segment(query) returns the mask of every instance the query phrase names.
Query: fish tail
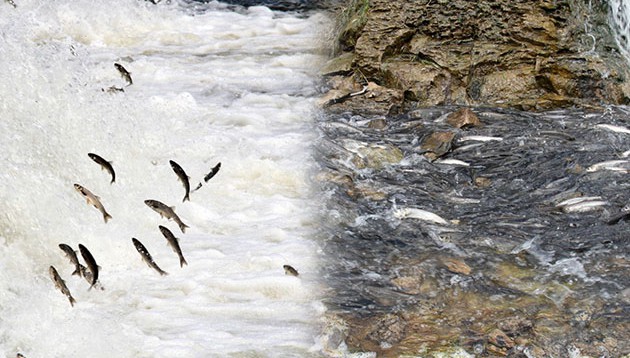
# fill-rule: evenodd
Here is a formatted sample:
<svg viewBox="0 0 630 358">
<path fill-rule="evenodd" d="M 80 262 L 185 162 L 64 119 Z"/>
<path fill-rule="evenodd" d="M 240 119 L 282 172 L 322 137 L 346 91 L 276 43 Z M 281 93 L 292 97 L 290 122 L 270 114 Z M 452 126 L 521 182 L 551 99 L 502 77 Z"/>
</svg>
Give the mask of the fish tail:
<svg viewBox="0 0 630 358">
<path fill-rule="evenodd" d="M 182 203 L 183 202 L 187 201 L 186 200 L 190 201 L 189 193 L 187 193 L 183 199 Z"/>
<path fill-rule="evenodd" d="M 159 271 L 160 275 L 164 276 L 169 274 L 168 273 L 168 272 L 165 271 L 160 269 Z"/>
<path fill-rule="evenodd" d="M 185 229 L 188 228 L 189 228 L 189 226 L 180 221 L 179 223 L 180 231 L 181 229 L 182 233 L 185 233 Z"/>
<path fill-rule="evenodd" d="M 180 267 L 183 267 L 184 265 L 188 265 L 188 264 L 184 257 L 182 257 L 184 256 L 180 257 Z"/>
<path fill-rule="evenodd" d="M 105 223 L 107 223 L 109 219 L 113 218 L 112 217 L 110 214 L 106 213 L 103 214 L 105 215 L 103 215 Z"/>
<path fill-rule="evenodd" d="M 73 307 L 76 302 L 76 300 L 71 296 L 68 297 L 68 298 L 71 305 Z"/>
<path fill-rule="evenodd" d="M 78 267 L 73 271 L 71 275 L 75 275 L 82 276 L 82 272 L 83 270 L 84 272 L 85 268 L 80 266 Z"/>
</svg>

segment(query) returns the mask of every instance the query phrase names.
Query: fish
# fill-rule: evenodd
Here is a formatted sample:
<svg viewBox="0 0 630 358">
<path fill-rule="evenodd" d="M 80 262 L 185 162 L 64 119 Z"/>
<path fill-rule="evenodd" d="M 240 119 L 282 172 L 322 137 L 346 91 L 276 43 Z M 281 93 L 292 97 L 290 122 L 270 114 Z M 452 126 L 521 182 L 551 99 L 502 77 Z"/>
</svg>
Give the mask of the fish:
<svg viewBox="0 0 630 358">
<path fill-rule="evenodd" d="M 176 174 L 177 176 L 184 186 L 185 190 L 185 195 L 182 201 L 183 202 L 187 201 L 186 200 L 190 201 L 190 197 L 189 196 L 190 192 L 190 188 L 189 177 L 185 172 L 181 166 L 179 164 L 172 160 L 169 161 L 169 162 L 173 170 Z"/>
<path fill-rule="evenodd" d="M 99 268 L 94 258 L 90 252 L 86 247 L 79 243 L 80 252 L 87 266 L 87 270 L 89 270 L 91 277 L 90 283 L 90 287 L 88 290 L 95 286 L 98 281 L 99 273 Z M 86 274 L 86 270 L 84 270 L 84 277 L 88 277 Z"/>
<path fill-rule="evenodd" d="M 183 256 L 181 249 L 179 245 L 178 240 L 174 235 L 169 229 L 165 227 L 160 225 L 159 228 L 165 238 L 167 239 L 168 243 L 176 254 L 178 255 L 180 262 L 180 267 L 183 267 L 184 264 L 189 265 Z"/>
<path fill-rule="evenodd" d="M 107 213 L 104 207 L 100 201 L 100 197 L 95 195 L 87 189 L 78 184 L 74 184 L 75 189 L 85 197 L 88 204 L 93 206 L 99 210 L 102 214 L 106 224 L 112 217 L 109 213 Z"/>
<path fill-rule="evenodd" d="M 168 273 L 162 270 L 155 262 L 150 254 L 146 248 L 140 241 L 135 238 L 132 238 L 132 241 L 135 246 L 137 250 L 141 255 L 143 260 L 150 267 L 156 270 L 161 275 L 168 275 Z"/>
<path fill-rule="evenodd" d="M 206 183 L 217 174 L 221 167 L 221 163 L 220 162 L 214 167 L 213 167 L 209 173 L 205 175 L 204 180 Z M 202 183 L 200 182 L 196 188 L 192 191 L 195 191 L 202 187 Z"/>
<path fill-rule="evenodd" d="M 597 163 L 592 165 L 585 170 L 588 172 L 595 172 L 601 170 L 605 170 L 618 171 L 626 173 L 630 172 L 630 160 L 611 160 Z"/>
<path fill-rule="evenodd" d="M 630 129 L 620 126 L 613 125 L 607 124 L 599 124 L 595 126 L 599 128 L 600 128 L 617 133 L 619 133 L 630 134 Z"/>
<path fill-rule="evenodd" d="M 155 211 L 160 214 L 161 217 L 174 220 L 178 225 L 183 234 L 185 233 L 185 229 L 190 227 L 181 221 L 181 219 L 176 215 L 174 211 L 175 207 L 170 207 L 163 203 L 159 201 L 155 200 L 150 200 L 150 199 L 143 202 Z"/>
<path fill-rule="evenodd" d="M 289 265 L 283 265 L 284 270 L 286 275 L 297 276 L 295 277 L 299 276 L 299 274 L 297 270 L 291 266 Z"/>
<path fill-rule="evenodd" d="M 76 301 L 72 296 L 64 281 L 60 276 L 54 266 L 50 266 L 49 268 L 49 272 L 50 276 L 54 283 L 56 288 L 60 290 L 68 299 L 72 307 L 76 302 Z"/>
<path fill-rule="evenodd" d="M 15 8 L 17 8 L 17 6 L 13 0 L 6 0 L 6 2 L 13 6 Z"/>
<path fill-rule="evenodd" d="M 75 267 L 75 271 L 71 273 L 73 274 L 71 275 L 77 275 L 82 276 L 84 271 L 85 271 L 85 267 L 80 263 L 76 254 L 76 251 L 72 249 L 69 245 L 62 243 L 60 245 L 59 243 L 59 248 L 64 252 L 70 261 Z"/>
<path fill-rule="evenodd" d="M 431 212 L 424 210 L 416 208 L 402 208 L 393 210 L 393 216 L 399 219 L 412 218 L 435 223 L 440 224 L 447 225 L 448 223 L 445 219 Z"/>
<path fill-rule="evenodd" d="M 115 181 L 115 173 L 112 164 L 112 162 L 108 161 L 96 154 L 92 153 L 88 153 L 88 156 L 95 162 L 101 166 L 102 170 L 106 170 L 110 174 L 112 178 L 110 184 L 114 183 Z"/>
<path fill-rule="evenodd" d="M 132 85 L 133 83 L 131 76 L 131 73 L 126 70 L 122 65 L 118 63 L 114 63 L 114 65 L 116 68 L 120 73 L 122 78 L 127 82 L 128 82 L 128 85 Z"/>
</svg>

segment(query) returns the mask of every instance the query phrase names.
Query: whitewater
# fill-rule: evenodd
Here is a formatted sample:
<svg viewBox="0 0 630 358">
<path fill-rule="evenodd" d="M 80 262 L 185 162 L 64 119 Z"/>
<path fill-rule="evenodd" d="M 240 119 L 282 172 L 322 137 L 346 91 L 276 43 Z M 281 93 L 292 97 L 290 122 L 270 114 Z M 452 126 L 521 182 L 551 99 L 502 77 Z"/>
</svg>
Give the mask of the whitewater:
<svg viewBox="0 0 630 358">
<path fill-rule="evenodd" d="M 83 0 L 45 2 L 26 0 L 0 4 L 0 159 L 2 163 L 0 197 L 0 356 L 51 357 L 197 357 L 319 356 L 318 323 L 325 310 L 318 276 L 317 211 L 313 181 L 315 169 L 311 147 L 317 135 L 314 127 L 317 69 L 325 59 L 318 40 L 329 21 L 323 14 L 278 13 L 263 7 L 242 8 L 215 3 L 159 3 L 130 0 L 99 2 Z M 102 289 L 91 289 L 84 279 L 71 275 L 74 268 L 57 245 L 87 246 L 99 266 Z M 190 228 L 183 234 L 174 222 L 161 217 L 143 203 L 150 198 L 169 204 Z M 184 188 L 169 164 L 169 159 L 179 163 L 189 176 L 192 190 L 201 182 L 203 186 L 182 203 Z M 76 182 L 97 195 L 113 219 L 108 221 L 73 188 Z M 178 258 L 158 229 L 161 224 L 173 231 L 189 264 L 180 268 Z M 146 265 L 132 243 L 132 237 L 142 242 L 160 267 L 170 274 L 163 277 Z M 59 272 L 77 302 L 73 308 L 47 274 L 52 264 Z M 116 182 L 87 156 L 91 151 L 114 163 Z M 130 72 L 134 83 L 128 86 L 113 64 L 120 63 Z M 202 178 L 220 162 L 221 170 L 206 184 Z M 296 268 L 300 276 L 285 275 L 283 264 Z"/>
</svg>

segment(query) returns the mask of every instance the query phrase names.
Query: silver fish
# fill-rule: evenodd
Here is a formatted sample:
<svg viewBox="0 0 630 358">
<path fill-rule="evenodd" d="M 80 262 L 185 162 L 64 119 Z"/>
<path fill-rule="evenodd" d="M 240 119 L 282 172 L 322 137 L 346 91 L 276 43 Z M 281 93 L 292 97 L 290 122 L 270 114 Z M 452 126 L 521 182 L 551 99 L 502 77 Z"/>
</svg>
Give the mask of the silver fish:
<svg viewBox="0 0 630 358">
<path fill-rule="evenodd" d="M 108 171 L 112 178 L 110 184 L 115 182 L 115 173 L 111 162 L 106 160 L 98 155 L 93 153 L 88 153 L 88 156 L 94 161 L 101 166 L 102 169 Z"/>
<path fill-rule="evenodd" d="M 165 238 L 167 239 L 168 243 L 176 254 L 178 255 L 180 262 L 180 267 L 183 267 L 184 264 L 188 265 L 187 262 L 183 256 L 181 249 L 179 245 L 178 240 L 174 235 L 169 229 L 165 227 L 160 225 L 159 228 Z"/>
<path fill-rule="evenodd" d="M 164 271 L 156 264 L 146 248 L 140 241 L 135 238 L 132 238 L 132 241 L 135 246 L 137 250 L 141 255 L 143 260 L 150 267 L 156 270 L 161 275 L 167 275 L 168 273 Z"/>
<path fill-rule="evenodd" d="M 185 190 L 185 195 L 182 201 L 190 200 L 189 193 L 190 195 L 190 188 L 189 177 L 185 172 L 181 166 L 179 164 L 172 160 L 169 161 L 169 162 L 173 170 L 176 174 L 184 186 Z"/>
<path fill-rule="evenodd" d="M 91 278 L 90 285 L 90 289 L 95 286 L 98 280 L 99 272 L 99 268 L 94 258 L 90 252 L 86 247 L 79 243 L 80 252 L 85 262 L 86 262 L 87 268 L 90 272 Z M 89 277 L 84 269 L 83 277 Z"/>
<path fill-rule="evenodd" d="M 217 174 L 221 167 L 221 163 L 219 162 L 216 166 L 212 168 L 210 172 L 204 177 L 204 180 L 206 183 Z M 195 191 L 201 188 L 202 187 L 202 183 L 200 182 L 196 188 L 192 191 Z"/>
<path fill-rule="evenodd" d="M 115 63 L 114 65 L 119 72 L 120 72 L 122 78 L 127 82 L 128 82 L 128 85 L 132 85 L 133 83 L 131 76 L 131 73 L 126 70 L 121 64 Z"/>
<path fill-rule="evenodd" d="M 72 249 L 69 245 L 62 243 L 60 245 L 59 243 L 59 248 L 64 252 L 70 261 L 75 267 L 75 271 L 71 273 L 73 274 L 71 275 L 77 275 L 82 276 L 84 271 L 85 271 L 85 267 L 80 263 L 76 254 L 76 251 Z"/>
<path fill-rule="evenodd" d="M 60 290 L 68 299 L 72 307 L 76 302 L 75 300 L 72 296 L 64 281 L 60 276 L 54 266 L 50 266 L 49 268 L 49 272 L 50 276 L 54 283 L 56 288 Z"/>
<path fill-rule="evenodd" d="M 159 201 L 155 200 L 145 200 L 144 203 L 155 211 L 161 215 L 159 216 L 174 220 L 178 225 L 183 234 L 185 233 L 185 229 L 189 227 L 181 221 L 181 219 L 176 215 L 174 211 L 175 207 L 170 207 L 163 203 Z"/>
<path fill-rule="evenodd" d="M 299 276 L 299 274 L 297 270 L 291 266 L 289 265 L 283 265 L 284 270 L 286 275 L 297 276 L 295 277 Z"/>
<path fill-rule="evenodd" d="M 87 189 L 78 184 L 74 184 L 75 189 L 85 197 L 88 204 L 93 206 L 99 210 L 102 214 L 105 222 L 106 223 L 113 217 L 107 213 L 98 196 L 95 195 Z"/>
</svg>

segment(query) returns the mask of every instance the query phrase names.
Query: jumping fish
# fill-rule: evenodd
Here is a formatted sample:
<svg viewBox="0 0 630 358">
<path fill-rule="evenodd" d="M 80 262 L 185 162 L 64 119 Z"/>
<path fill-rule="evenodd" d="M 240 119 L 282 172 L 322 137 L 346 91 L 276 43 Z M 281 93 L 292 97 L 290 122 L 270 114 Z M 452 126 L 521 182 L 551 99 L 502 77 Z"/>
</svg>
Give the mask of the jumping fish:
<svg viewBox="0 0 630 358">
<path fill-rule="evenodd" d="M 115 182 L 115 173 L 111 162 L 106 160 L 98 155 L 93 153 L 88 153 L 88 156 L 94 161 L 101 166 L 102 169 L 108 171 L 112 178 L 110 184 Z"/>
<path fill-rule="evenodd" d="M 90 272 L 91 277 L 90 284 L 90 289 L 95 286 L 98 280 L 99 272 L 98 273 L 99 268 L 94 258 L 90 252 L 86 247 L 79 243 L 80 252 L 85 262 L 86 262 L 87 268 Z M 84 269 L 84 277 L 88 277 Z"/>
<path fill-rule="evenodd" d="M 117 63 L 113 64 L 120 73 L 122 78 L 127 82 L 128 82 L 128 85 L 132 85 L 133 83 L 131 76 L 131 73 L 126 70 L 121 64 Z"/>
<path fill-rule="evenodd" d="M 17 6 L 13 0 L 6 0 L 6 2 L 7 2 L 15 8 L 17 7 Z"/>
<path fill-rule="evenodd" d="M 214 167 L 213 167 L 209 173 L 205 175 L 204 180 L 206 183 L 211 179 L 217 174 L 221 167 L 221 162 L 220 162 Z M 195 191 L 202 187 L 202 183 L 200 182 L 196 188 L 193 190 Z"/>
<path fill-rule="evenodd" d="M 284 269 L 286 275 L 297 276 L 295 277 L 299 276 L 299 274 L 297 270 L 291 266 L 289 265 L 283 265 L 283 269 Z"/>
<path fill-rule="evenodd" d="M 60 290 L 68 299 L 72 307 L 76 302 L 75 300 L 72 296 L 64 281 L 60 276 L 54 266 L 50 266 L 49 268 L 49 272 L 50 276 L 54 283 L 56 288 Z"/>
<path fill-rule="evenodd" d="M 165 238 L 167 239 L 168 243 L 176 254 L 177 254 L 180 260 L 180 267 L 183 267 L 184 264 L 188 265 L 187 262 L 183 256 L 181 249 L 179 245 L 178 240 L 174 235 L 169 229 L 165 227 L 160 225 L 159 228 Z"/>
<path fill-rule="evenodd" d="M 135 246 L 137 250 L 141 255 L 143 260 L 150 267 L 156 270 L 161 275 L 167 275 L 168 273 L 164 271 L 156 264 L 146 248 L 140 241 L 135 238 L 132 238 L 132 241 Z"/>
<path fill-rule="evenodd" d="M 189 177 L 185 172 L 181 166 L 179 164 L 172 160 L 169 161 L 169 162 L 173 170 L 176 174 L 177 176 L 184 186 L 185 190 L 185 195 L 182 201 L 183 202 L 187 200 L 190 201 L 190 197 L 189 196 L 190 192 L 190 188 Z"/>
<path fill-rule="evenodd" d="M 64 252 L 70 261 L 75 267 L 75 271 L 71 273 L 73 274 L 71 275 L 77 275 L 82 276 L 84 271 L 85 271 L 85 267 L 81 264 L 80 263 L 76 254 L 76 251 L 72 249 L 69 245 L 62 243 L 60 245 L 59 243 L 59 248 Z"/>
<path fill-rule="evenodd" d="M 105 223 L 113 217 L 107 213 L 98 196 L 95 195 L 87 189 L 78 184 L 74 184 L 75 189 L 85 197 L 87 201 L 87 203 L 93 206 L 99 210 L 103 215 Z"/>
<path fill-rule="evenodd" d="M 159 216 L 174 220 L 178 225 L 183 234 L 185 233 L 185 229 L 189 227 L 181 221 L 181 219 L 176 215 L 174 211 L 175 207 L 170 207 L 163 203 L 159 201 L 155 200 L 145 200 L 144 203 L 155 211 L 161 215 Z"/>
</svg>

